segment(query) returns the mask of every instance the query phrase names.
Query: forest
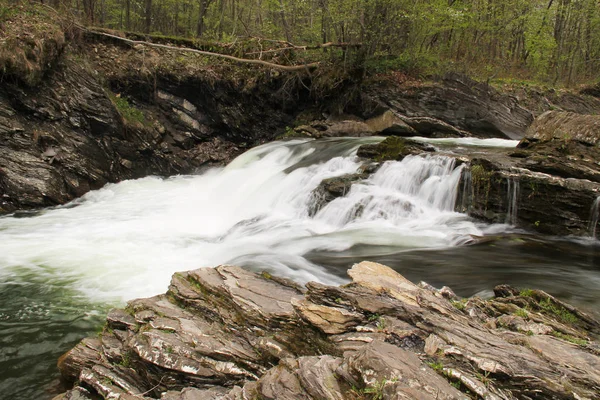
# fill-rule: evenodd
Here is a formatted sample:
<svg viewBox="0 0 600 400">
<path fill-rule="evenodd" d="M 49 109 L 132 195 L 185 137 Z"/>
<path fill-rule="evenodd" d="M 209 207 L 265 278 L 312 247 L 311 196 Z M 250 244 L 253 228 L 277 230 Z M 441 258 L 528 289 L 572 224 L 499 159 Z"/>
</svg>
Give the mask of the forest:
<svg viewBox="0 0 600 400">
<path fill-rule="evenodd" d="M 454 71 L 467 73 L 482 79 L 515 78 L 567 85 L 596 81 L 600 68 L 600 2 L 595 0 L 78 0 L 50 0 L 52 7 L 65 9 L 88 25 L 116 30 L 158 35 L 185 37 L 228 44 L 253 41 L 253 50 L 241 55 L 251 58 L 293 47 L 328 43 L 343 44 L 344 58 L 346 46 L 355 47 L 353 62 L 359 62 L 375 71 L 395 69 L 426 74 Z M 273 48 L 272 42 L 285 43 Z"/>
</svg>

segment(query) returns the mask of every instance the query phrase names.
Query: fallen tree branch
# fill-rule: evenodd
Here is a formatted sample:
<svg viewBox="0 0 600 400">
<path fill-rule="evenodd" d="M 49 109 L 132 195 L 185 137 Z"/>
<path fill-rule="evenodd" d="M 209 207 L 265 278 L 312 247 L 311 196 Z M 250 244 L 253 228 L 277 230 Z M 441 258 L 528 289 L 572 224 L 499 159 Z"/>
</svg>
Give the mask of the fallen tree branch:
<svg viewBox="0 0 600 400">
<path fill-rule="evenodd" d="M 327 48 L 332 47 L 346 48 L 353 47 L 360 47 L 363 45 L 359 43 L 353 44 L 355 43 L 337 43 L 330 42 L 322 44 L 316 45 L 307 46 L 309 45 L 301 46 L 291 46 L 275 49 L 267 50 L 258 52 L 254 52 L 244 53 L 247 55 L 274 53 L 287 50 L 301 50 L 305 51 L 310 50 L 315 50 Z"/>
<path fill-rule="evenodd" d="M 296 71 L 306 70 L 317 67 L 320 63 L 317 62 L 300 65 L 296 65 L 290 66 L 277 64 L 261 60 L 253 59 L 245 59 L 223 54 L 188 48 L 159 44 L 143 41 L 129 39 L 110 34 L 89 29 L 78 24 L 78 27 L 88 32 L 93 34 L 107 37 L 127 43 L 133 46 L 136 45 L 141 45 L 158 48 L 162 48 L 170 50 L 193 53 L 207 56 L 221 58 L 240 63 L 260 65 L 274 69 L 291 72 Z"/>
</svg>

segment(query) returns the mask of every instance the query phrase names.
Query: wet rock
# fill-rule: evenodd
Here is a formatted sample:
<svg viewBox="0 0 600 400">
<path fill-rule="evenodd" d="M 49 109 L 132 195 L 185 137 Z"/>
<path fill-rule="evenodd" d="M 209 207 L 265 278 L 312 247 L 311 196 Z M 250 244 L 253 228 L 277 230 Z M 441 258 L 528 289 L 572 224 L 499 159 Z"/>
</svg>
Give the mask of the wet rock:
<svg viewBox="0 0 600 400">
<path fill-rule="evenodd" d="M 358 173 L 356 174 L 349 174 L 338 177 L 324 179 L 312 193 L 311 207 L 309 211 L 309 215 L 314 215 L 326 205 L 337 198 L 345 196 L 350 190 L 352 185 L 369 177 L 369 173 Z"/>
<path fill-rule="evenodd" d="M 600 183 L 584 179 L 566 178 L 533 171 L 530 164 L 523 160 L 506 164 L 504 160 L 475 158 L 470 161 L 470 169 L 462 176 L 461 191 L 457 204 L 458 210 L 487 221 L 502 223 L 510 223 L 543 233 L 563 235 L 588 235 L 591 229 L 589 225 L 593 217 L 593 206 L 600 193 Z"/>
<path fill-rule="evenodd" d="M 467 390 L 485 399 L 540 398 L 595 398 L 600 380 L 600 357 L 592 337 L 600 332 L 600 322 L 540 290 L 517 292 L 504 288 L 500 297 L 487 300 L 446 298 L 441 291 L 416 285 L 389 268 L 372 262 L 362 262 L 348 271 L 353 282 L 339 288 L 311 282 L 303 291 L 291 282 L 229 266 L 202 269 L 174 275 L 167 295 L 131 301 L 125 311 L 111 311 L 108 326 L 97 340 L 82 342 L 61 359 L 61 370 L 68 379 L 78 378 L 78 385 L 59 399 L 91 398 L 97 394 L 107 398 L 184 400 L 201 399 L 354 399 L 368 396 L 384 399 L 467 399 Z"/>
<path fill-rule="evenodd" d="M 530 170 L 554 175 L 565 178 L 588 179 L 600 183 L 600 168 L 596 161 L 599 154 L 598 143 L 600 136 L 600 118 L 596 115 L 585 115 L 567 112 L 549 111 L 538 117 L 528 130 L 526 136 L 519 144 L 519 157 L 524 159 L 521 164 Z"/>
<path fill-rule="evenodd" d="M 394 161 L 400 161 L 405 157 L 412 154 L 415 155 L 425 152 L 431 152 L 435 151 L 433 147 L 419 142 L 413 141 L 395 136 L 392 136 L 387 138 L 383 141 L 377 144 L 369 144 L 360 146 L 357 152 L 357 156 L 380 162 L 393 160 Z"/>
</svg>

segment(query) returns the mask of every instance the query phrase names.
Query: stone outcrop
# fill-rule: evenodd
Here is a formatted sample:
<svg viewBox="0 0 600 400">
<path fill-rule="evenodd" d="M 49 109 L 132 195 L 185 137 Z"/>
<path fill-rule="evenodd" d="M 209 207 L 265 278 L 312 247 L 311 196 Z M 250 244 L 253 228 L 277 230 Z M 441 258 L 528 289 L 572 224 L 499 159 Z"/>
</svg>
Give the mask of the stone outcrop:
<svg viewBox="0 0 600 400">
<path fill-rule="evenodd" d="M 372 86 L 363 97 L 363 109 L 368 110 L 388 109 L 408 118 L 429 118 L 433 121 L 441 121 L 446 125 L 444 130 L 428 122 L 422 129 L 426 127 L 432 132 L 440 131 L 444 132 L 452 128 L 469 132 L 475 136 L 492 137 L 522 138 L 527 128 L 533 121 L 534 117 L 533 113 L 519 104 L 519 100 L 514 96 L 503 94 L 485 83 L 479 83 L 458 74 L 449 74 L 440 82 L 395 88 L 387 85 L 382 87 L 377 85 Z M 419 127 L 411 126 L 419 132 Z"/>
<path fill-rule="evenodd" d="M 527 131 L 524 140 L 532 144 L 541 142 L 560 141 L 575 141 L 587 146 L 597 146 L 600 141 L 600 116 L 596 115 L 586 115 L 574 113 L 553 111 L 548 111 L 537 118 Z"/>
<path fill-rule="evenodd" d="M 202 65 L 181 71 L 184 62 L 177 63 L 167 54 L 117 46 L 104 43 L 85 43 L 81 49 L 65 44 L 63 39 L 60 49 L 40 42 L 39 59 L 42 69 L 32 67 L 32 71 L 5 66 L 0 89 L 0 213 L 51 206 L 65 203 L 107 183 L 151 175 L 168 176 L 183 173 L 191 173 L 207 165 L 222 165 L 240 153 L 242 149 L 273 138 L 291 118 L 280 101 L 273 99 L 271 88 L 263 90 L 249 88 L 234 80 L 217 78 Z M 0 63 L 5 53 L 17 44 L 7 40 L 0 43 Z M 52 36 L 47 43 L 55 43 Z"/>
<path fill-rule="evenodd" d="M 543 292 L 534 290 L 521 291 L 505 286 L 495 288 L 496 297 L 488 300 L 459 298 L 448 288 L 437 290 L 426 284 L 415 285 L 388 267 L 365 261 L 348 271 L 353 282 L 340 288 L 310 282 L 306 287 L 266 274 L 256 274 L 230 265 L 175 274 L 166 295 L 131 301 L 126 309 L 110 311 L 103 333 L 97 338 L 84 340 L 60 359 L 59 367 L 65 379 L 78 382 L 74 388 L 56 399 L 92 399 L 99 395 L 105 398 L 182 400 L 203 399 L 464 399 L 564 398 L 597 399 L 600 382 L 600 349 L 594 339 L 600 332 L 600 324 L 595 319 Z"/>
</svg>

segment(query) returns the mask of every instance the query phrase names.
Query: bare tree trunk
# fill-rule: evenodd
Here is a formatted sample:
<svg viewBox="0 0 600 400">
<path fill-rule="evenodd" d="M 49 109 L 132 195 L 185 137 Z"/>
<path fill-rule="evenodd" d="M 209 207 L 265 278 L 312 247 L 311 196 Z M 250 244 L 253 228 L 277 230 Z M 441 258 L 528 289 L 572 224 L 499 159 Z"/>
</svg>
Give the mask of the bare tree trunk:
<svg viewBox="0 0 600 400">
<path fill-rule="evenodd" d="M 130 10 L 131 6 L 131 0 L 125 0 L 125 24 L 126 30 L 131 30 Z"/>
<path fill-rule="evenodd" d="M 285 16 L 285 12 L 283 0 L 279 0 L 280 8 L 280 14 L 285 35 L 288 42 L 291 42 L 291 37 L 289 27 Z"/>
<path fill-rule="evenodd" d="M 199 5 L 200 6 L 196 32 L 196 36 L 201 38 L 204 32 L 204 19 L 208 6 L 208 2 L 205 0 L 200 0 Z"/>
<path fill-rule="evenodd" d="M 145 21 L 144 32 L 148 34 L 149 32 L 150 34 L 151 27 L 152 17 L 151 19 L 152 13 L 151 15 L 152 9 L 152 0 L 145 0 Z"/>
<path fill-rule="evenodd" d="M 83 4 L 84 12 L 86 20 L 89 24 L 93 24 L 94 22 L 94 14 L 95 0 L 83 0 Z"/>
</svg>

